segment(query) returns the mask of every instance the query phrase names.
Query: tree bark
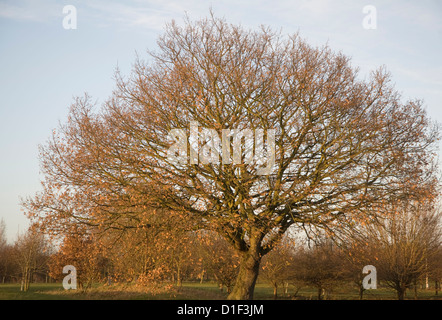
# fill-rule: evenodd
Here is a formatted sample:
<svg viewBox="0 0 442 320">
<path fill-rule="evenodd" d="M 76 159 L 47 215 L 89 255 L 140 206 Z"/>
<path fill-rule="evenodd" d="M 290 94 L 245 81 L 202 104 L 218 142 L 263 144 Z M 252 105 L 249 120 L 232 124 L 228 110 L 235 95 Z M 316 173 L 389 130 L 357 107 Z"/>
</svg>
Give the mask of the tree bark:
<svg viewBox="0 0 442 320">
<path fill-rule="evenodd" d="M 325 290 L 321 287 L 318 287 L 318 300 L 323 300 L 323 290 Z"/>
<path fill-rule="evenodd" d="M 359 287 L 359 300 L 363 300 L 363 294 L 365 289 L 363 288 L 362 283 Z"/>
<path fill-rule="evenodd" d="M 241 252 L 240 265 L 239 271 L 235 281 L 235 284 L 231 292 L 228 296 L 229 300 L 253 300 L 254 289 L 259 272 L 259 268 L 262 256 L 261 253 L 261 245 L 262 235 L 257 235 L 255 236 L 251 236 L 250 241 L 250 245 L 247 250 Z"/>
<path fill-rule="evenodd" d="M 259 271 L 259 267 L 261 258 L 253 253 L 248 252 L 244 253 L 240 263 L 240 269 L 236 279 L 234 287 L 228 297 L 229 300 L 252 300 L 255 286 Z"/>
<path fill-rule="evenodd" d="M 177 286 L 181 288 L 182 284 L 181 270 L 180 269 L 182 268 L 178 267 L 177 270 Z"/>
<path fill-rule="evenodd" d="M 200 284 L 202 284 L 204 279 L 205 271 L 204 269 L 203 269 L 200 275 Z"/>
<path fill-rule="evenodd" d="M 414 280 L 414 299 L 417 300 L 418 298 L 418 285 L 416 277 Z"/>
<path fill-rule="evenodd" d="M 26 292 L 27 292 L 29 288 L 30 276 L 30 271 L 28 267 L 25 267 L 22 276 L 21 289 L 19 290 Z"/>
<path fill-rule="evenodd" d="M 398 300 L 404 300 L 405 296 L 406 289 L 401 287 L 397 289 L 397 292 Z"/>
</svg>

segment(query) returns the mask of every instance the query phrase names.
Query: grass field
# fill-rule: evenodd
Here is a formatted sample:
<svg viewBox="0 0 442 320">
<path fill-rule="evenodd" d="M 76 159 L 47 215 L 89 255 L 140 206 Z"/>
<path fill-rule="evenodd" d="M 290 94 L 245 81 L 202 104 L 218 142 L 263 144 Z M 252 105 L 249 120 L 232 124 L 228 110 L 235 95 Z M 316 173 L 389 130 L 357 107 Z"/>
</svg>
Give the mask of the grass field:
<svg viewBox="0 0 442 320">
<path fill-rule="evenodd" d="M 131 287 L 113 286 L 110 287 L 97 285 L 85 292 L 78 290 L 65 291 L 60 283 L 44 284 L 32 283 L 28 292 L 21 292 L 19 284 L 0 284 L 0 300 L 169 300 L 219 300 L 227 298 L 227 293 L 220 291 L 215 283 L 184 283 L 181 288 L 174 287 L 170 292 L 166 292 L 155 294 L 143 292 L 142 290 Z M 278 299 L 296 299 L 303 300 L 316 299 L 316 288 L 301 288 L 295 298 L 293 288 L 289 288 L 289 295 L 285 295 L 281 289 Z M 333 300 L 358 300 L 358 293 L 356 288 L 336 288 L 327 298 Z M 391 300 L 396 299 L 395 293 L 391 290 L 384 288 L 364 292 L 364 299 L 371 300 Z M 255 300 L 266 300 L 273 299 L 273 288 L 266 284 L 257 284 L 254 296 Z M 436 296 L 434 290 L 420 290 L 418 293 L 418 299 L 431 300 L 442 300 L 442 293 Z M 408 291 L 406 299 L 414 299 L 414 291 Z"/>
</svg>

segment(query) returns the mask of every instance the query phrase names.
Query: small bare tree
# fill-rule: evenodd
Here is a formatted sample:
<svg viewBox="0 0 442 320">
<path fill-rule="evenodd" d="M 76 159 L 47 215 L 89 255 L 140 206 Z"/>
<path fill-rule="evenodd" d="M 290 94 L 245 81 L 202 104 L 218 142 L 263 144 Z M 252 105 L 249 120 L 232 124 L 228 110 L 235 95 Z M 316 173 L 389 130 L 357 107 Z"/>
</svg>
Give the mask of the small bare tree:
<svg viewBox="0 0 442 320">
<path fill-rule="evenodd" d="M 389 205 L 389 211 L 379 223 L 370 224 L 368 236 L 370 245 L 375 249 L 375 254 L 378 259 L 376 263 L 379 279 L 383 280 L 386 284 L 397 292 L 397 296 L 399 300 L 403 300 L 407 289 L 411 287 L 412 284 L 416 284 L 417 279 L 426 274 L 428 270 L 428 261 L 432 260 L 440 246 L 441 241 L 440 224 L 440 214 L 432 208 L 432 204 L 425 201 L 403 201 Z"/>
<path fill-rule="evenodd" d="M 429 271 L 429 275 L 434 282 L 435 295 L 438 295 L 441 288 L 442 276 L 442 246 L 439 246 L 436 253 L 428 260 Z"/>
<path fill-rule="evenodd" d="M 277 299 L 278 295 L 278 287 L 288 285 L 289 281 L 292 280 L 291 277 L 294 266 L 294 262 L 295 242 L 291 239 L 285 238 L 270 252 L 263 258 L 261 271 L 260 275 L 272 285 L 274 290 L 274 299 Z"/>
<path fill-rule="evenodd" d="M 5 283 L 8 272 L 9 271 L 11 262 L 10 263 L 11 257 L 11 248 L 8 243 L 7 241 L 6 232 L 6 225 L 3 219 L 1 219 L 0 222 L 0 283 Z"/>
<path fill-rule="evenodd" d="M 376 264 L 377 259 L 375 249 L 363 238 L 353 235 L 352 237 L 348 237 L 345 242 L 341 242 L 341 247 L 343 260 L 342 269 L 344 278 L 350 280 L 357 286 L 359 293 L 359 299 L 362 301 L 365 290 L 363 282 L 364 277 L 363 270 L 364 266 Z"/>
<path fill-rule="evenodd" d="M 342 251 L 329 239 L 320 239 L 315 242 L 313 246 L 298 249 L 294 261 L 294 276 L 296 280 L 301 282 L 306 285 L 315 287 L 317 290 L 317 299 L 320 300 L 326 299 L 328 295 L 336 284 L 344 278 Z"/>
<path fill-rule="evenodd" d="M 44 236 L 32 225 L 23 235 L 19 235 L 14 245 L 13 252 L 13 258 L 21 273 L 21 291 L 28 291 L 34 273 L 40 271 L 46 271 L 48 261 L 50 253 L 50 247 Z"/>
</svg>

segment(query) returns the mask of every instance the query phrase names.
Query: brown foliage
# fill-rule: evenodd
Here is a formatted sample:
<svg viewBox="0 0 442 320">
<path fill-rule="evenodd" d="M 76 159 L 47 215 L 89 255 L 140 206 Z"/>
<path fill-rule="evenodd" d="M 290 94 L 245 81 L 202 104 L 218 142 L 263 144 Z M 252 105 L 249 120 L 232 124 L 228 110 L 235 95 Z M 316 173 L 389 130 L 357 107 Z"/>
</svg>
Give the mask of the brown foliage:
<svg viewBox="0 0 442 320">
<path fill-rule="evenodd" d="M 77 282 L 80 289 L 86 290 L 90 288 L 93 283 L 102 279 L 103 275 L 105 260 L 102 255 L 102 250 L 93 235 L 86 233 L 78 228 L 72 228 L 68 234 L 67 233 L 57 253 L 53 254 L 49 262 L 50 276 L 57 280 L 61 280 L 66 276 L 63 272 L 63 268 L 67 265 L 71 265 L 75 267 L 77 272 Z"/>
</svg>

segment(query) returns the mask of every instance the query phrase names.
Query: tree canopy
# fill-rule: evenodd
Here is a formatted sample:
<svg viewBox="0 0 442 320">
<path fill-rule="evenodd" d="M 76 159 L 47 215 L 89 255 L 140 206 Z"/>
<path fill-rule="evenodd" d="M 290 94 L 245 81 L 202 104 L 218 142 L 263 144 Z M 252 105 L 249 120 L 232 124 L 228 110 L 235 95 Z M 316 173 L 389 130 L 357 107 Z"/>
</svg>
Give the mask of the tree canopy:
<svg viewBox="0 0 442 320">
<path fill-rule="evenodd" d="M 297 34 L 286 36 L 264 27 L 258 30 L 248 30 L 212 16 L 198 21 L 187 20 L 183 27 L 172 21 L 158 40 L 158 51 L 150 51 L 146 60 L 137 59 L 129 76 L 116 73 L 116 87 L 111 97 L 98 108 L 87 95 L 77 98 L 71 107 L 68 119 L 41 148 L 40 157 L 44 179 L 42 192 L 24 202 L 27 211 L 49 231 L 61 232 L 65 226 L 80 222 L 101 231 L 122 231 L 133 228 L 170 228 L 206 229 L 216 231 L 226 239 L 240 255 L 240 267 L 235 285 L 229 298 L 252 299 L 261 257 L 271 250 L 291 226 L 325 229 L 335 234 L 382 212 L 376 208 L 396 199 L 434 191 L 435 180 L 432 169 L 434 144 L 438 137 L 438 129 L 429 119 L 420 100 L 403 101 L 391 82 L 390 75 L 383 66 L 363 79 L 348 57 L 325 46 L 313 47 Z M 247 132 L 255 135 L 255 139 L 237 138 L 236 143 L 243 144 L 240 161 L 223 161 L 221 157 L 234 152 L 235 137 L 230 137 L 227 144 L 206 140 L 208 130 L 224 138 L 223 132 Z M 168 152 L 175 142 L 169 133 L 177 128 L 185 131 L 187 163 L 172 161 Z M 267 175 L 257 174 L 266 161 L 248 160 L 248 152 L 261 153 L 271 167 Z M 213 161 L 201 161 L 209 149 Z M 274 133 L 274 148 L 271 143 L 271 129 Z"/>
</svg>

